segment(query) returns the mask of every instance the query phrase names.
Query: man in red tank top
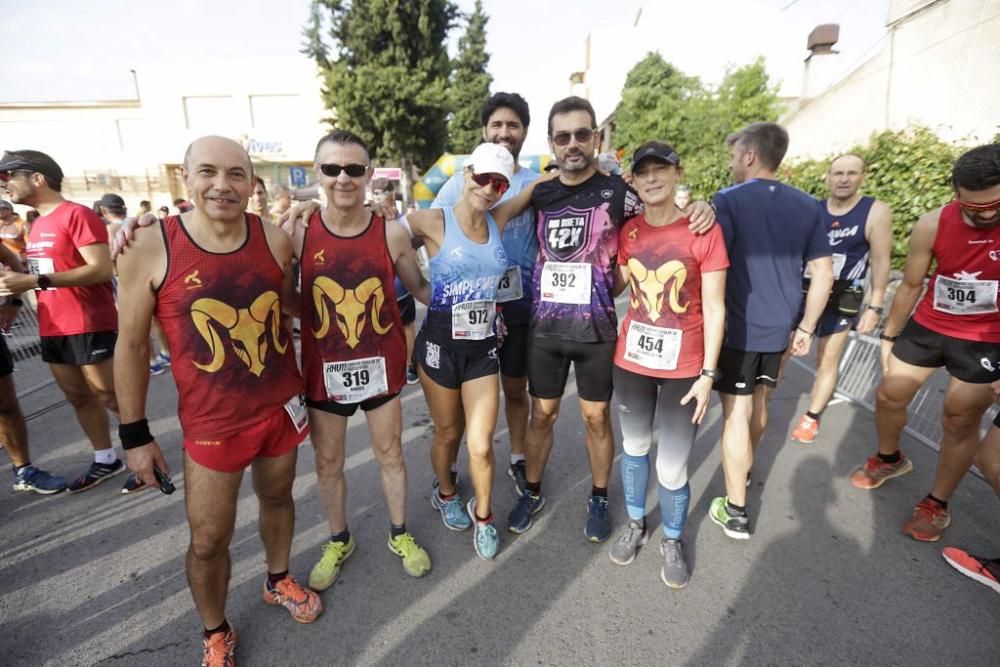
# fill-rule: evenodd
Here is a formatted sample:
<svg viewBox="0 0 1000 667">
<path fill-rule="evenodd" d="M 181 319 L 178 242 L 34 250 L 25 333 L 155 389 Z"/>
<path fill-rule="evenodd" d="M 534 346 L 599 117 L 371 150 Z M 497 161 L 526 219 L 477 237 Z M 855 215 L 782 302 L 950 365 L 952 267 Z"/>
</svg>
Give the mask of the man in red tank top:
<svg viewBox="0 0 1000 667">
<path fill-rule="evenodd" d="M 402 424 L 400 393 L 406 383 L 407 347 L 394 286 L 397 274 L 409 292 L 426 304 L 429 287 L 423 282 L 407 231 L 396 222 L 371 213 L 364 206 L 367 185 L 372 175 L 366 142 L 352 132 L 340 130 L 321 138 L 315 152 L 315 172 L 325 196 L 325 207 L 311 215 L 308 227 L 297 226 L 293 233 L 293 246 L 302 270 L 301 299 L 302 362 L 317 471 L 317 487 L 325 507 L 331 536 L 311 573 L 308 585 L 319 592 L 334 584 L 344 560 L 354 551 L 355 543 L 348 530 L 346 510 L 347 485 L 344 472 L 347 420 L 359 407 L 365 412 L 390 518 L 388 549 L 401 558 L 405 572 L 414 577 L 424 576 L 431 568 L 430 558 L 406 529 L 406 471 L 401 442 Z"/>
<path fill-rule="evenodd" d="M 1000 313 L 998 309 L 998 286 L 1000 282 L 1000 143 L 968 150 L 955 164 L 952 177 L 956 200 L 919 218 L 913 229 L 902 283 L 898 289 L 882 333 L 883 380 L 878 390 L 875 420 L 878 433 L 878 452 L 853 474 L 850 481 L 858 488 L 871 489 L 912 470 L 913 464 L 899 449 L 899 438 L 906 421 L 906 407 L 924 382 L 942 365 L 951 376 L 942 412 L 943 435 L 935 478 L 929 494 L 918 502 L 911 518 L 902 524 L 903 533 L 919 541 L 937 541 L 950 522 L 948 501 L 969 468 L 978 444 L 981 420 L 992 399 L 990 384 L 1000 378 Z M 932 261 L 938 265 L 910 322 L 905 322 L 919 299 Z"/>
<path fill-rule="evenodd" d="M 171 369 L 178 387 L 180 420 L 183 434 L 186 507 L 192 535 L 185 564 L 195 603 L 205 628 L 203 665 L 232 664 L 237 636 L 225 619 L 225 606 L 230 568 L 229 545 L 234 529 L 237 495 L 245 466 L 251 465 L 260 509 L 259 528 L 268 562 L 263 601 L 286 607 L 296 621 L 309 623 L 323 611 L 320 598 L 287 575 L 294 521 L 293 485 L 298 444 L 306 437 L 308 428 L 299 395 L 302 387 L 289 332 L 280 324 L 281 306 L 294 292 L 289 269 L 293 250 L 285 232 L 244 212 L 254 184 L 253 167 L 245 150 L 234 141 L 220 137 L 202 137 L 189 146 L 182 170 L 195 209 L 151 227 L 139 228 L 131 245 L 118 258 L 120 331 L 115 371 L 123 420 L 120 432 L 130 468 L 148 485 L 157 485 L 154 467 L 167 473 L 166 463 L 144 417 L 149 376 L 148 357 L 150 321 L 155 312 L 173 352 Z"/>
<path fill-rule="evenodd" d="M 14 203 L 31 206 L 41 212 L 30 232 L 26 251 L 29 274 L 9 272 L 0 276 L 0 296 L 15 296 L 36 289 L 42 360 L 47 363 L 57 383 L 74 409 L 77 419 L 94 449 L 94 460 L 86 471 L 67 485 L 69 492 L 80 492 L 94 487 L 126 469 L 111 444 L 108 411 L 118 414 L 113 381 L 113 355 L 117 331 L 117 315 L 111 281 L 113 273 L 105 224 L 90 208 L 64 199 L 61 193 L 63 173 L 59 165 L 47 154 L 32 150 L 7 151 L 0 160 L 0 181 Z M 131 478 L 122 491 L 132 490 Z"/>
</svg>

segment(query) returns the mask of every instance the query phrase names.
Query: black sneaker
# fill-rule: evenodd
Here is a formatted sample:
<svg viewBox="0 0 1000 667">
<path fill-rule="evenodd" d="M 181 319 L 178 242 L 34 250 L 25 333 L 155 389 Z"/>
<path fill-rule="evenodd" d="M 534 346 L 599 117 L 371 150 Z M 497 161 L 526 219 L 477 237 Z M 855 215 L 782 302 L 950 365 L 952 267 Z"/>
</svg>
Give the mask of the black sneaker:
<svg viewBox="0 0 1000 667">
<path fill-rule="evenodd" d="M 590 542 L 600 543 L 605 541 L 611 536 L 611 524 L 608 515 L 608 499 L 604 496 L 590 495 L 588 502 L 588 517 L 585 529 L 585 535 Z"/>
<path fill-rule="evenodd" d="M 750 539 L 749 522 L 748 514 L 744 511 L 742 514 L 734 516 L 729 513 L 726 507 L 726 497 L 718 497 L 712 500 L 710 507 L 709 516 L 712 521 L 721 527 L 726 535 L 733 539 L 746 540 Z"/>
<path fill-rule="evenodd" d="M 509 465 L 507 472 L 507 476 L 513 481 L 517 496 L 520 498 L 524 493 L 527 488 L 526 484 L 525 461 L 520 461 Z"/>
<path fill-rule="evenodd" d="M 121 490 L 121 494 L 125 495 L 138 493 L 149 488 L 142 480 L 142 479 L 132 472 L 126 480 L 126 481 Z"/>
<path fill-rule="evenodd" d="M 98 485 L 107 479 L 116 475 L 122 472 L 126 469 L 124 463 L 119 459 L 111 464 L 103 464 L 95 462 L 91 463 L 90 467 L 86 473 L 71 482 L 67 486 L 67 490 L 71 493 L 82 492 Z"/>
</svg>

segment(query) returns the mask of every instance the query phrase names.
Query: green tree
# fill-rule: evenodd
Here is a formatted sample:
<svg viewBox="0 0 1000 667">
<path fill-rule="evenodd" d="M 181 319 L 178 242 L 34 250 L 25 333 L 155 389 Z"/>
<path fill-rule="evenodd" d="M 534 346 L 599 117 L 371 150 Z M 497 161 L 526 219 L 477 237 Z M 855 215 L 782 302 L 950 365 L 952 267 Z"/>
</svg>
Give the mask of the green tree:
<svg viewBox="0 0 1000 667">
<path fill-rule="evenodd" d="M 332 114 L 330 122 L 334 127 L 349 129 L 363 136 L 369 143 L 373 157 L 398 160 L 406 167 L 413 163 L 422 168 L 432 163 L 445 148 L 447 139 L 448 81 L 450 65 L 445 46 L 447 34 L 457 16 L 457 7 L 448 0 L 314 0 L 309 22 L 303 32 L 305 39 L 302 51 L 314 59 L 324 80 L 323 99 Z M 327 35 L 333 44 L 333 57 L 324 39 L 324 27 L 329 24 Z"/>
<path fill-rule="evenodd" d="M 468 16 L 467 27 L 458 44 L 458 55 L 453 65 L 450 93 L 451 114 L 448 125 L 449 151 L 459 154 L 469 153 L 482 141 L 481 124 L 479 113 L 482 104 L 489 96 L 492 77 L 486 70 L 490 57 L 486 49 L 486 26 L 488 17 L 483 10 L 481 0 L 476 0 L 474 11 Z"/>
</svg>

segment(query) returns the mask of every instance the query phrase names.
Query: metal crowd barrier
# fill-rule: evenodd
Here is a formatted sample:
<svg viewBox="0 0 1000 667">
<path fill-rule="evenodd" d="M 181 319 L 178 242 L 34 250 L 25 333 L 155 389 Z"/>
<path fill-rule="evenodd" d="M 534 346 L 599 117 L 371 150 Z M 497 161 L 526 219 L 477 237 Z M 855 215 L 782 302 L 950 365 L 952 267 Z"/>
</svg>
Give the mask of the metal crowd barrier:
<svg viewBox="0 0 1000 667">
<path fill-rule="evenodd" d="M 41 360 L 37 314 L 34 305 L 33 295 L 24 295 L 24 304 L 16 321 L 11 327 L 10 331 L 3 334 L 14 359 L 14 379 L 19 399 L 54 384 L 54 379 L 47 365 Z M 53 395 L 53 402 L 62 401 L 62 395 Z"/>
<path fill-rule="evenodd" d="M 881 380 L 880 342 L 877 338 L 852 331 L 840 364 L 837 396 L 874 412 L 877 388 Z M 942 437 L 941 417 L 944 397 L 950 377 L 944 369 L 938 369 L 918 392 L 908 407 L 907 433 L 936 450 Z M 984 416 L 982 424 L 982 435 L 986 433 L 997 411 L 997 406 L 993 406 Z M 816 374 L 812 361 L 793 358 L 793 362 L 812 374 Z"/>
</svg>

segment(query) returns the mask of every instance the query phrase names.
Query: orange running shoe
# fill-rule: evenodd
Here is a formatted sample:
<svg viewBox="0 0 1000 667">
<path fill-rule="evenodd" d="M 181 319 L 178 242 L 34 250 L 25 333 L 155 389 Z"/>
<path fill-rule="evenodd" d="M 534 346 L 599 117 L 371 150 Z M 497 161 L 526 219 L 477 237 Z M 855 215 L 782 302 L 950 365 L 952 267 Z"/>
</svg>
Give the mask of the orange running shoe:
<svg viewBox="0 0 1000 667">
<path fill-rule="evenodd" d="M 814 443 L 818 433 L 819 427 L 819 421 L 811 418 L 803 414 L 798 425 L 791 435 L 789 439 L 805 444 L 810 444 Z"/>
<path fill-rule="evenodd" d="M 947 547 L 943 550 L 942 555 L 946 561 L 962 574 L 989 587 L 996 592 L 1000 594 L 1000 559 L 987 559 L 975 556 L 961 549 L 954 547 Z"/>
<path fill-rule="evenodd" d="M 851 476 L 850 480 L 853 486 L 863 489 L 874 489 L 879 487 L 891 478 L 898 477 L 911 472 L 913 468 L 912 462 L 900 451 L 900 460 L 896 463 L 891 464 L 885 462 L 877 455 L 868 458 L 863 466 L 859 467 Z"/>
<path fill-rule="evenodd" d="M 902 533 L 916 540 L 926 542 L 933 542 L 939 540 L 943 531 L 950 523 L 950 512 L 929 498 L 925 497 L 917 504 L 911 517 L 902 526 Z"/>
<path fill-rule="evenodd" d="M 274 589 L 269 589 L 266 582 L 262 596 L 265 603 L 285 607 L 296 621 L 303 623 L 310 623 L 316 620 L 323 610 L 322 602 L 315 592 L 301 586 L 290 574 L 276 583 Z"/>
<path fill-rule="evenodd" d="M 203 639 L 204 650 L 203 652 L 202 667 L 235 667 L 235 652 L 237 637 L 235 630 L 231 626 L 227 632 L 216 632 Z"/>
</svg>

